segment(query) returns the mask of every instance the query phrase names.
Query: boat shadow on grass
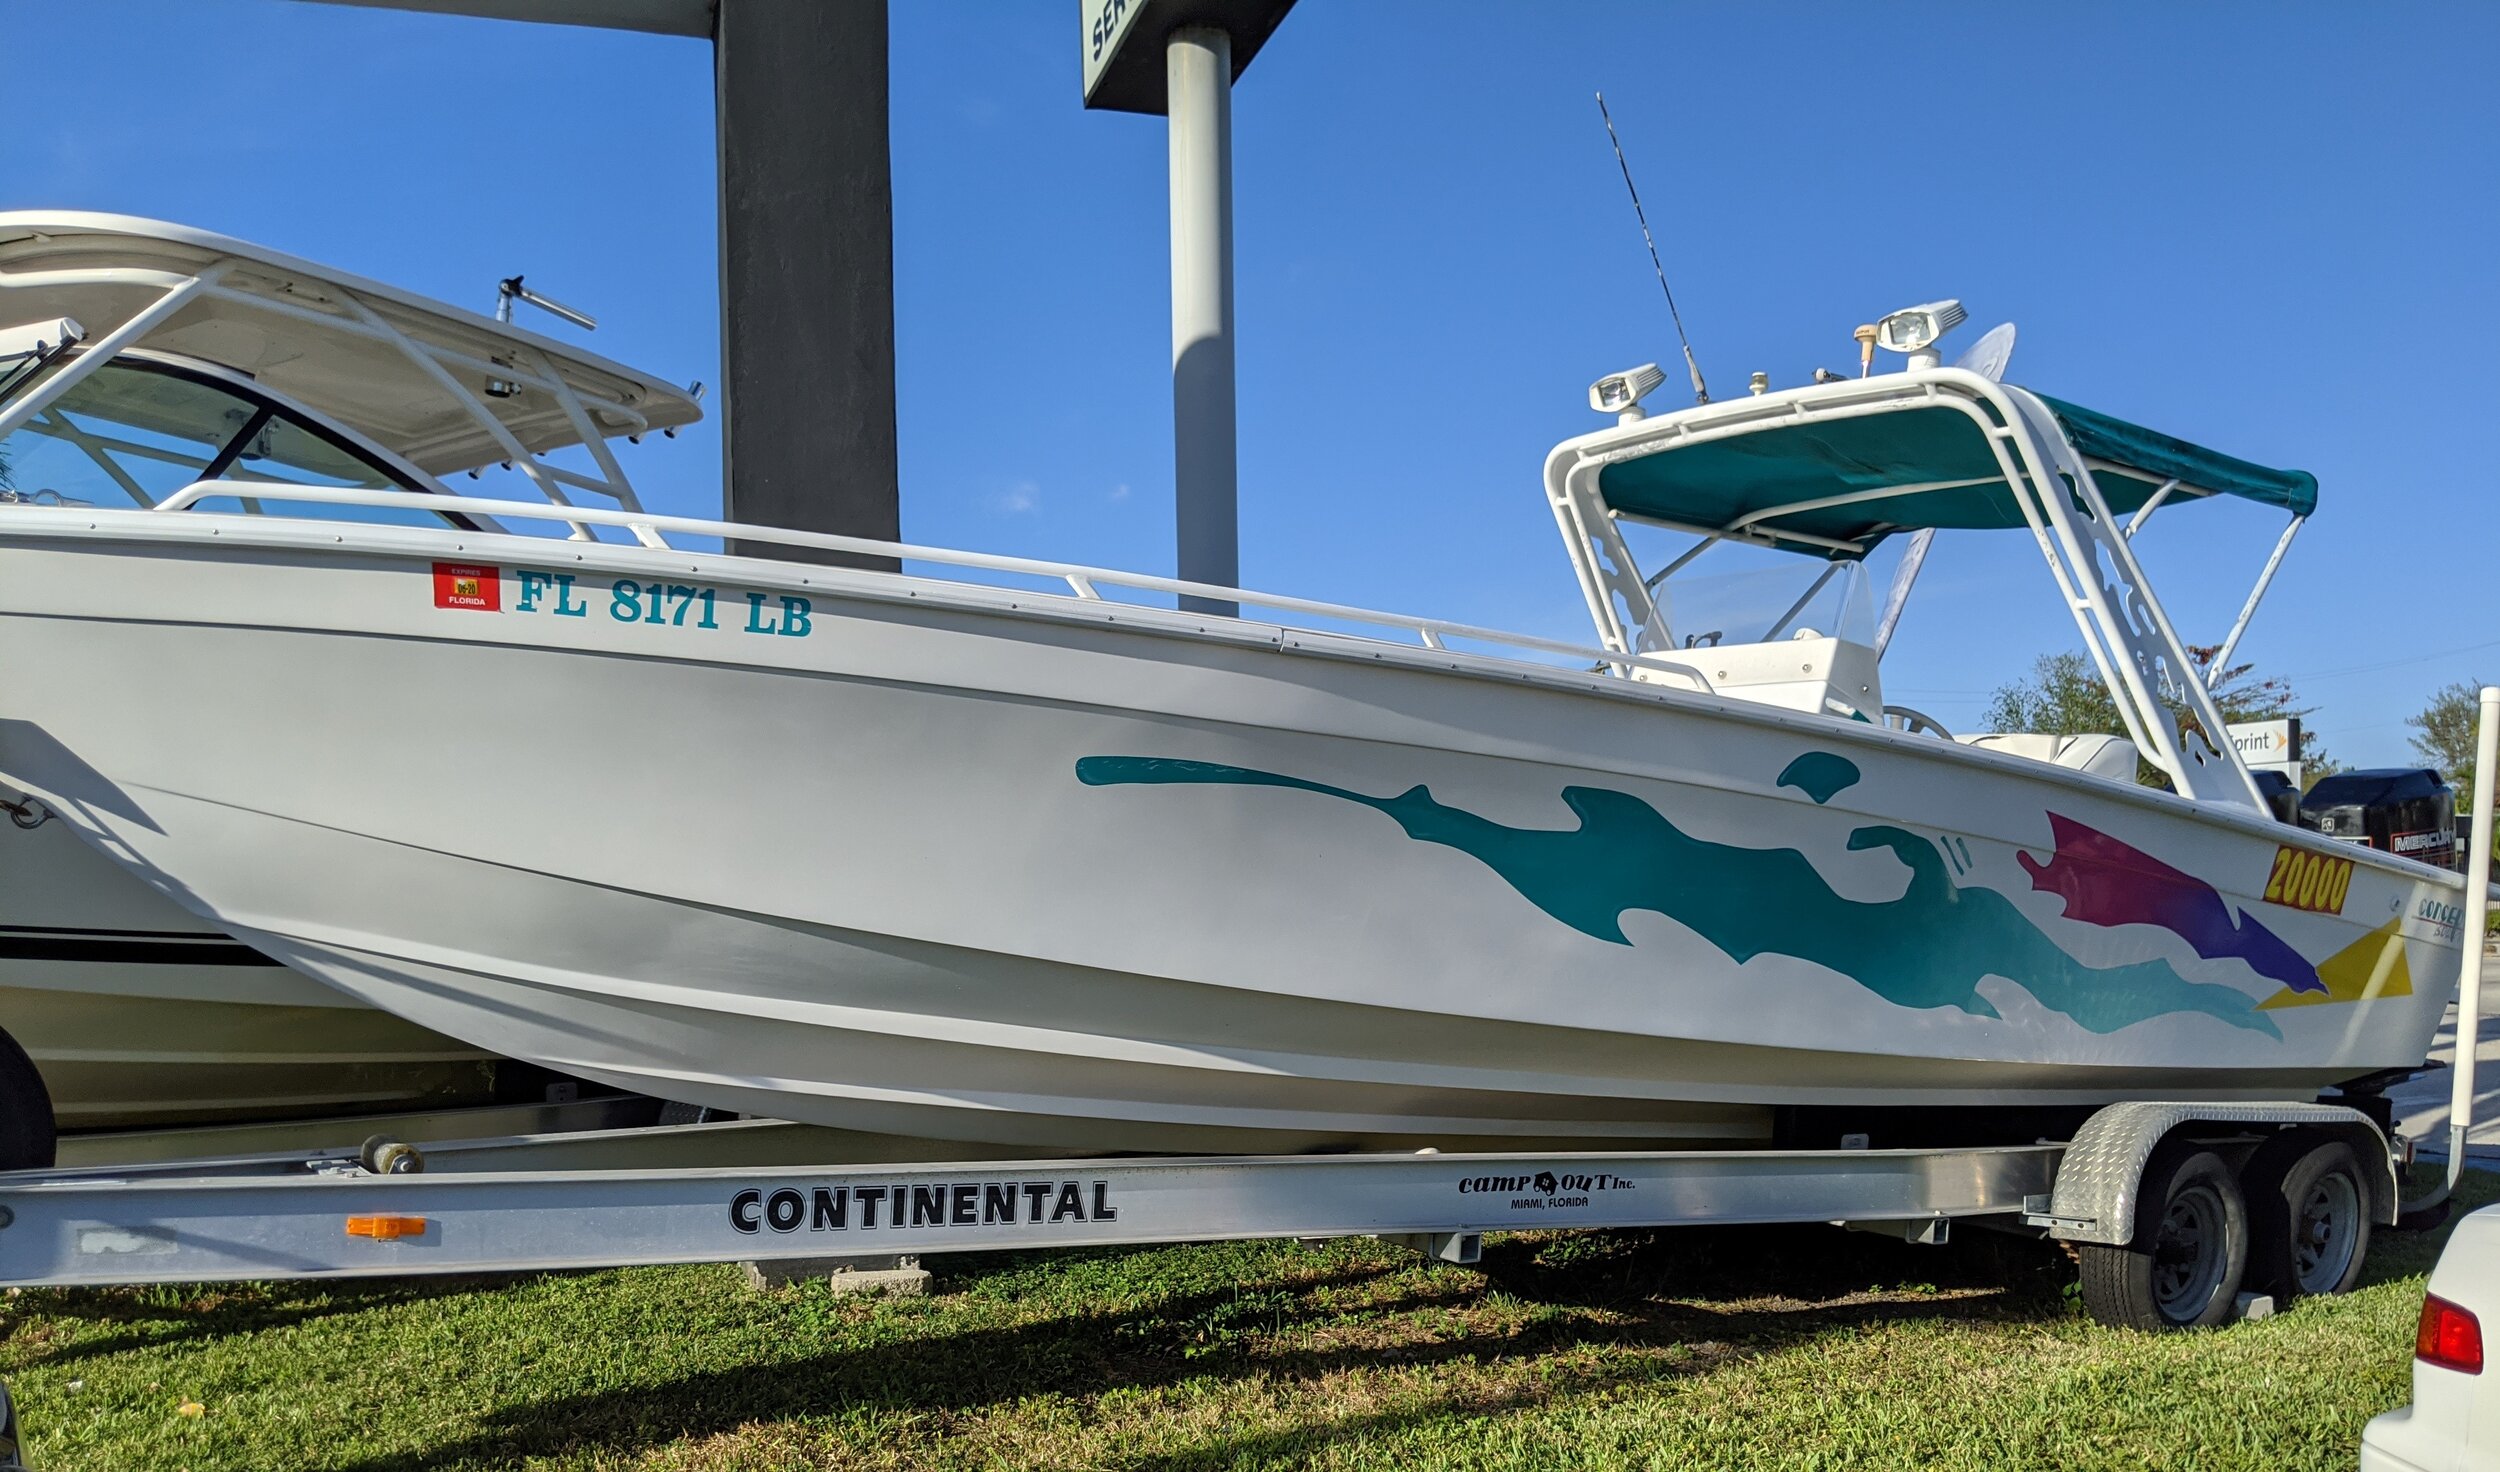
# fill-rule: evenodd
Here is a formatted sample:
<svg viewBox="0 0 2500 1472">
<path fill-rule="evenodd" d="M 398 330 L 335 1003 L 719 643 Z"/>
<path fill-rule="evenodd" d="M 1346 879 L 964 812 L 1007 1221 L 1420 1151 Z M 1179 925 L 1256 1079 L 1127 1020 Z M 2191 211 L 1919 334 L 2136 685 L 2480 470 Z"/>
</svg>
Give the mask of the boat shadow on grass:
<svg viewBox="0 0 2500 1472">
<path fill-rule="evenodd" d="M 468 1435 L 430 1448 L 357 1460 L 340 1472 L 436 1472 L 549 1457 L 632 1457 L 650 1449 L 784 1424 L 803 1442 L 836 1435 L 825 1423 L 871 1410 L 972 1418 L 1036 1395 L 1084 1401 L 1193 1383 L 1310 1382 L 1345 1370 L 1466 1368 L 1473 1383 L 1421 1408 L 1314 1421 L 1274 1436 L 1305 1453 L 1332 1439 L 1391 1431 L 1398 1419 L 1482 1413 L 1639 1382 L 1677 1379 L 1871 1324 L 1929 1318 L 2022 1323 L 2066 1316 L 2064 1257 L 2036 1243 L 1976 1233 L 1939 1249 L 1823 1228 L 1753 1228 L 1514 1237 L 1490 1243 L 1478 1268 L 1433 1267 L 1384 1249 L 1362 1249 L 1360 1262 L 1317 1263 L 1286 1248 L 1263 1248 L 1243 1281 L 1154 1297 L 1110 1313 L 1075 1310 L 1031 1322 L 923 1332 L 825 1352 L 502 1407 Z M 1176 1468 L 1233 1464 L 1264 1432 L 1211 1445 L 1119 1458 L 1123 1465 Z M 994 1273 L 1033 1274 L 1033 1258 L 1002 1253 L 940 1262 L 945 1287 L 972 1290 Z M 1498 1372 L 1555 1356 L 1511 1385 L 1486 1384 L 1477 1366 Z M 1112 1265 L 1110 1252 L 1058 1254 L 1051 1263 Z"/>
<path fill-rule="evenodd" d="M 8 1341 L 15 1319 L 37 1319 L 127 1325 L 131 1330 L 40 1352 L 34 1359 L 47 1369 L 122 1354 L 275 1329 L 508 1287 L 549 1274 L 522 1273 L 340 1280 L 327 1283 L 164 1284 L 122 1288 L 33 1290 L 0 1308 L 0 1344 Z"/>
</svg>

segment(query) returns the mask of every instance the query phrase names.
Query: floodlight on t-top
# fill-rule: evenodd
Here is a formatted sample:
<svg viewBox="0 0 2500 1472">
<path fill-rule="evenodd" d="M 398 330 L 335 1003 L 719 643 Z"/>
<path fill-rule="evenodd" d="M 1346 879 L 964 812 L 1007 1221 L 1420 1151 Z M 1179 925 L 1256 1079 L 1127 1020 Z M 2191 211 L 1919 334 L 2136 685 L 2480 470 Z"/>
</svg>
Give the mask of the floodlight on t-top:
<svg viewBox="0 0 2500 1472">
<path fill-rule="evenodd" d="M 1945 299 L 1902 309 L 1877 320 L 1875 342 L 1884 349 L 1908 355 L 1908 370 L 1931 369 L 1942 365 L 1941 355 L 1936 346 L 1940 339 L 1968 316 L 1957 299 Z"/>
</svg>

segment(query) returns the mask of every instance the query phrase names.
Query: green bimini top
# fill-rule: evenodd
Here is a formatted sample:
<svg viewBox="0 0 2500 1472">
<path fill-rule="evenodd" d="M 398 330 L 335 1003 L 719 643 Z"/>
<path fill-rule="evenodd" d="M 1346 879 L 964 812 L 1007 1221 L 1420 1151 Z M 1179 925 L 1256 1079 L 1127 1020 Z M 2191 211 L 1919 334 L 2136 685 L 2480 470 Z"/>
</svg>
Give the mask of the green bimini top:
<svg viewBox="0 0 2500 1472">
<path fill-rule="evenodd" d="M 1893 532 L 1925 528 L 2010 529 L 2027 526 L 1980 425 L 1961 409 L 1939 406 L 1780 425 L 1610 464 L 1599 473 L 1599 493 L 1614 510 L 1695 530 L 1744 532 L 1799 551 L 1840 558 L 1861 557 Z M 2317 504 L 2317 480 L 2307 472 L 2260 466 L 2067 402 L 2040 395 L 2087 462 L 2113 515 L 2135 512 L 2172 478 L 2181 482 L 2172 498 L 2232 495 L 2307 516 Z M 1810 505 L 1894 488 L 1904 493 L 1831 504 Z"/>
</svg>

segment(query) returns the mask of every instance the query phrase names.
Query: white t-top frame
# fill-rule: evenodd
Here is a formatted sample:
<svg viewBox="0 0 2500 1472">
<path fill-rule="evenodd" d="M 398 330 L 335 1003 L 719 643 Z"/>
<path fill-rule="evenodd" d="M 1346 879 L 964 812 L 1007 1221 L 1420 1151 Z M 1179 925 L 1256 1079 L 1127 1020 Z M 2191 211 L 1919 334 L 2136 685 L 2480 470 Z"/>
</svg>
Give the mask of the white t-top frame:
<svg viewBox="0 0 2500 1472">
<path fill-rule="evenodd" d="M 83 285 L 150 288 L 159 295 L 102 335 L 87 340 L 70 359 L 29 391 L 0 406 L 0 439 L 48 412 L 53 404 L 90 374 L 128 349 L 140 347 L 185 308 L 201 302 L 223 303 L 302 322 L 314 333 L 369 339 L 395 349 L 408 366 L 411 382 L 439 392 L 458 406 L 548 502 L 561 508 L 575 504 L 569 491 L 590 492 L 631 513 L 641 508 L 634 486 L 606 440 L 611 434 L 638 435 L 654 427 L 638 406 L 578 389 L 547 353 L 518 331 L 498 335 L 503 355 L 491 360 L 402 331 L 344 276 L 321 277 L 325 308 L 230 284 L 228 278 L 257 264 L 251 257 L 227 256 L 193 270 L 107 265 L 0 273 L 0 307 L 17 291 L 39 298 L 46 289 Z M 528 449 L 486 402 L 454 376 L 455 367 L 498 383 L 540 391 L 559 407 L 595 467 L 595 474 L 565 468 Z M 418 470 L 430 491 L 457 499 L 458 493 L 436 477 Z M 665 546 L 647 529 L 631 528 L 646 545 Z M 574 539 L 592 539 L 587 523 L 571 524 Z"/>
<path fill-rule="evenodd" d="M 1866 545 L 1783 530 L 1774 537 L 1759 524 L 1798 511 L 1902 497 L 1979 482 L 1923 482 L 1841 494 L 1750 514 L 1724 527 L 1688 524 L 1621 513 L 1607 503 L 1598 482 L 1606 467 L 1696 444 L 1803 424 L 1937 408 L 1962 412 L 1984 436 L 2131 738 L 2184 796 L 2265 811 L 2263 797 L 2223 731 L 2222 716 L 2132 553 L 2128 528 L 2111 513 L 2088 463 L 2038 396 L 1967 370 L 1947 367 L 1800 388 L 1633 421 L 1567 442 L 1548 456 L 1545 478 L 1548 499 L 1602 644 L 1621 654 L 1674 648 L 1669 606 L 1660 591 L 1666 577 L 1719 540 L 1781 547 L 1816 546 L 1844 556 L 1864 553 Z M 1704 539 L 1658 575 L 1645 579 L 1617 523 L 1626 518 Z M 2235 645 L 2299 524 L 2297 518 L 2275 550 L 2225 648 Z M 2176 720 L 2164 696 L 2185 708 L 2189 721 Z M 2043 493 L 2071 485 L 2074 495 Z"/>
</svg>

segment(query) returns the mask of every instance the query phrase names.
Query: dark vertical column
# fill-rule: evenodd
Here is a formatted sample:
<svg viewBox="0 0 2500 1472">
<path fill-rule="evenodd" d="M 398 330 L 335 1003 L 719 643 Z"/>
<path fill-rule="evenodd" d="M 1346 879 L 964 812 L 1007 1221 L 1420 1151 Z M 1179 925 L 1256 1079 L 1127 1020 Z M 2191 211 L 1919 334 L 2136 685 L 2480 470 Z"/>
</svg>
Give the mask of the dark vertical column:
<svg viewBox="0 0 2500 1472">
<path fill-rule="evenodd" d="M 892 208 L 888 123 L 888 26 L 885 0 L 719 0 L 716 35 L 716 99 L 720 161 L 720 251 L 726 380 L 722 402 L 725 514 L 733 520 L 891 540 L 899 536 L 893 313 Z M 752 543 L 740 549 L 771 556 L 892 568 L 892 561 Z"/>
</svg>

